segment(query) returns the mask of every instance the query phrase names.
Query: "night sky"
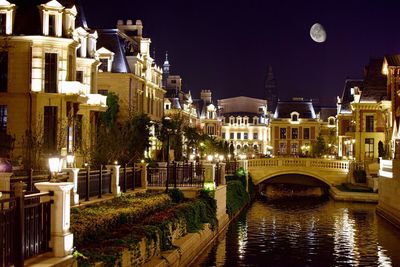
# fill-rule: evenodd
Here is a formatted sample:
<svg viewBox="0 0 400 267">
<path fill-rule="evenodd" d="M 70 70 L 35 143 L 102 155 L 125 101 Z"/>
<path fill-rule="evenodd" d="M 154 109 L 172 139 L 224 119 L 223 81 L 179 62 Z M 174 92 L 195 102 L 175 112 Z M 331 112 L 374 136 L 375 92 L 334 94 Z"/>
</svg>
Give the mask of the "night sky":
<svg viewBox="0 0 400 267">
<path fill-rule="evenodd" d="M 198 96 L 200 89 L 209 89 L 213 91 L 215 99 L 242 95 L 265 98 L 264 82 L 269 64 L 272 65 L 278 85 L 278 95 L 282 100 L 297 96 L 308 98 L 319 98 L 321 102 L 335 104 L 335 97 L 341 94 L 345 78 L 362 78 L 363 70 L 370 57 L 382 57 L 386 54 L 400 53 L 400 1 L 371 0 L 365 1 L 286 1 L 248 0 L 244 1 L 212 0 L 195 1 L 189 0 L 168 1 L 148 0 L 116 0 L 112 1 L 82 0 L 89 27 L 94 28 L 114 28 L 118 19 L 141 19 L 144 26 L 144 36 L 152 38 L 152 52 L 155 48 L 157 65 L 162 65 L 166 51 L 168 51 L 172 74 L 182 75 L 185 90 L 191 90 L 193 96 Z M 323 25 L 327 33 L 327 42 L 317 43 L 311 40 L 309 33 L 310 27 L 317 22 Z"/>
</svg>

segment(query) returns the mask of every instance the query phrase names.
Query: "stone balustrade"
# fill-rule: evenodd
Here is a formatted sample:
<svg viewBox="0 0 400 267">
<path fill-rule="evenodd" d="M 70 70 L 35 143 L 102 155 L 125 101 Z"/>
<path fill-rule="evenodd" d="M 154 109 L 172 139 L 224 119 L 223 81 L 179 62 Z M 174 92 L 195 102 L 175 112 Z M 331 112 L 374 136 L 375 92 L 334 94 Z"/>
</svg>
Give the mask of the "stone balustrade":
<svg viewBox="0 0 400 267">
<path fill-rule="evenodd" d="M 342 170 L 345 172 L 347 172 L 349 168 L 349 161 L 345 160 L 332 160 L 326 159 L 304 158 L 267 158 L 263 159 L 254 159 L 248 161 L 249 168 L 266 167 L 306 167 L 322 169 L 338 170 L 338 171 Z"/>
</svg>

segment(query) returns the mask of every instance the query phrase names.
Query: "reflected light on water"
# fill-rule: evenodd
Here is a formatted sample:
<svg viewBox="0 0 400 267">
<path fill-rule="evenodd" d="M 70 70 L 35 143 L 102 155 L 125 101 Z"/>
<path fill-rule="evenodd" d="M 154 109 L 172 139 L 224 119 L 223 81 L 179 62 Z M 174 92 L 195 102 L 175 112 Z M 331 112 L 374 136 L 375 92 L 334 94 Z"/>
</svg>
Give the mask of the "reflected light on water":
<svg viewBox="0 0 400 267">
<path fill-rule="evenodd" d="M 246 223 L 240 225 L 238 229 L 238 253 L 240 258 L 243 259 L 244 255 L 246 254 L 246 247 L 248 239 L 247 237 L 248 229 L 247 222 L 244 222 Z"/>
<path fill-rule="evenodd" d="M 335 216 L 334 231 L 334 250 L 336 258 L 338 263 L 352 263 L 356 264 L 358 262 L 358 258 L 355 252 L 354 248 L 355 240 L 355 236 L 354 221 L 349 218 L 348 208 L 344 208 L 341 215 Z M 349 260 L 349 256 L 351 259 L 353 260 Z"/>
</svg>

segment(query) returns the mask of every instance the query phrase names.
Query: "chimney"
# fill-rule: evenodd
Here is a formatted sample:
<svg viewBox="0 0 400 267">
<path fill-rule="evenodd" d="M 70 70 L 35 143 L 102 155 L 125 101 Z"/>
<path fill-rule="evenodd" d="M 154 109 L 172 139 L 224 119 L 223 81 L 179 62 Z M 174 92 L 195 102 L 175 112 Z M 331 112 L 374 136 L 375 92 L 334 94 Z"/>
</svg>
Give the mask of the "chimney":
<svg viewBox="0 0 400 267">
<path fill-rule="evenodd" d="M 200 96 L 203 101 L 207 104 L 211 103 L 212 101 L 212 94 L 210 90 L 202 90 Z"/>
<path fill-rule="evenodd" d="M 119 25 L 123 25 L 123 23 L 124 25 L 123 20 L 118 20 L 117 23 L 118 27 Z"/>
<path fill-rule="evenodd" d="M 142 22 L 141 20 L 136 20 L 135 24 L 136 24 L 138 36 L 142 36 L 142 31 L 143 27 Z"/>
</svg>

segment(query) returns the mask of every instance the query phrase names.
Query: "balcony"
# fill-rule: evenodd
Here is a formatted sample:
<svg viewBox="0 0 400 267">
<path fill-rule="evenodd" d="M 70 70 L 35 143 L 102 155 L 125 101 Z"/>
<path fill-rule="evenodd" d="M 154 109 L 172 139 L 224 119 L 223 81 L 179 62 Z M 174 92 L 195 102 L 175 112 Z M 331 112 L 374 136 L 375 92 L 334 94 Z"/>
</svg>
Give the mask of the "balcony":
<svg viewBox="0 0 400 267">
<path fill-rule="evenodd" d="M 386 160 L 380 159 L 380 168 L 378 174 L 381 177 L 389 178 L 393 178 L 392 167 L 392 160 Z"/>
<path fill-rule="evenodd" d="M 90 94 L 90 86 L 88 85 L 86 85 L 76 81 L 60 81 L 59 84 L 59 92 L 63 94 L 70 95 L 76 95 L 85 96 L 89 94 Z"/>
<path fill-rule="evenodd" d="M 87 94 L 88 99 L 86 104 L 89 105 L 94 105 L 103 107 L 107 108 L 106 99 L 107 101 L 107 96 L 106 96 L 99 94 Z"/>
</svg>

